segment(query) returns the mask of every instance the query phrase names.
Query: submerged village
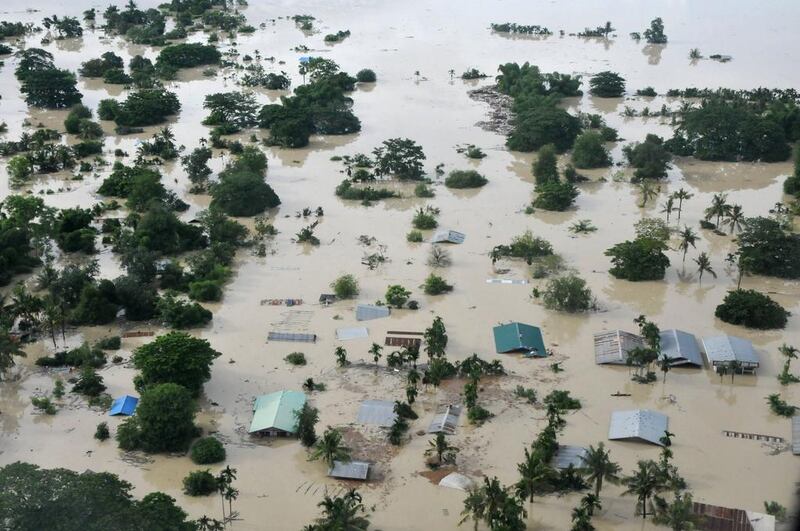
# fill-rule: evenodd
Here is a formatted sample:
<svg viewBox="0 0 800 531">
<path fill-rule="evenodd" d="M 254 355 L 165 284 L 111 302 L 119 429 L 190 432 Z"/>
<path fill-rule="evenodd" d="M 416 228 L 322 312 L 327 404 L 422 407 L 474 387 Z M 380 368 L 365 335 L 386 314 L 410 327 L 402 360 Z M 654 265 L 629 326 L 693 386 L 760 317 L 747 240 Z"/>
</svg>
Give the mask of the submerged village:
<svg viewBox="0 0 800 531">
<path fill-rule="evenodd" d="M 428 530 L 788 530 L 799 524 L 800 434 L 800 54 L 792 22 L 800 19 L 800 5 L 716 0 L 693 6 L 661 0 L 634 7 L 608 2 L 473 1 L 448 3 L 252 2 L 230 0 L 106 3 L 8 0 L 0 8 L 0 530 Z"/>
</svg>

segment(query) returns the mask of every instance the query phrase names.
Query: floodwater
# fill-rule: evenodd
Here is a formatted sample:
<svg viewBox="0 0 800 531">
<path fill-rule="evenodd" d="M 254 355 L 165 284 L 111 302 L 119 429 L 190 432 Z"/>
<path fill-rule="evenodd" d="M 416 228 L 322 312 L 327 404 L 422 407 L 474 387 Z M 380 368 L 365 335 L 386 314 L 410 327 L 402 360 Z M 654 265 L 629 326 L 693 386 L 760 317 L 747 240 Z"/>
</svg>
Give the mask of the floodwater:
<svg viewBox="0 0 800 531">
<path fill-rule="evenodd" d="M 390 283 L 410 288 L 421 309 L 392 312 L 391 318 L 367 322 L 370 339 L 345 342 L 351 360 L 365 359 L 371 342 L 382 343 L 386 330 L 424 330 L 436 314 L 442 316 L 449 334 L 448 357 L 460 360 L 474 352 L 494 359 L 491 327 L 498 322 L 516 320 L 542 326 L 546 343 L 557 353 L 551 361 L 501 356 L 512 377 L 485 382 L 480 402 L 496 416 L 477 429 L 463 423 L 450 442 L 460 448 L 459 470 L 471 476 L 496 475 L 505 485 L 515 481 L 523 450 L 545 424 L 543 412 L 512 398 L 515 385 L 533 386 L 541 397 L 553 389 L 569 389 L 584 407 L 570 416 L 559 442 L 584 446 L 605 440 L 612 410 L 649 407 L 669 415 L 675 461 L 697 501 L 761 511 L 764 499 L 791 505 L 800 466 L 786 446 L 723 437 L 722 429 L 791 437 L 790 421 L 771 414 L 764 397 L 779 391 L 789 403 L 800 404 L 798 386 L 781 388 L 776 379 L 782 362 L 776 348 L 783 342 L 800 344 L 800 283 L 746 276 L 742 286 L 768 292 L 793 313 L 784 331 L 754 331 L 718 322 L 713 311 L 736 281 L 723 259 L 735 246 L 731 237 L 705 232 L 682 266 L 680 252 L 669 252 L 672 265 L 663 281 L 631 283 L 610 277 L 604 249 L 633 235 L 633 223 L 644 217 L 657 217 L 666 195 L 683 186 L 695 195 L 684 206 L 681 223 L 696 227 L 713 193 L 724 191 L 750 215 L 765 215 L 778 200 L 791 164 L 735 164 L 677 160 L 657 200 L 640 209 L 634 186 L 611 178 L 620 168 L 589 172 L 574 209 L 563 213 L 523 213 L 533 189 L 530 165 L 534 155 L 506 151 L 503 137 L 476 127 L 490 109 L 468 97 L 469 90 L 492 82 L 451 80 L 448 71 L 475 67 L 492 76 L 498 63 L 529 61 L 547 71 L 587 74 L 611 68 L 628 79 L 628 92 L 651 85 L 658 91 L 687 87 L 800 87 L 795 29 L 800 4 L 735 1 L 554 2 L 476 1 L 460 2 L 254 2 L 245 11 L 250 24 L 267 26 L 222 48 L 286 61 L 264 66 L 286 70 L 298 84 L 296 45 L 304 44 L 353 73 L 362 68 L 374 68 L 379 81 L 352 94 L 363 131 L 353 136 L 313 138 L 308 149 L 268 149 L 268 180 L 283 202 L 270 216 L 279 232 L 264 259 L 242 250 L 222 303 L 212 305 L 214 323 L 195 332 L 222 353 L 206 386 L 198 422 L 226 442 L 228 464 L 238 470 L 238 529 L 298 529 L 315 518 L 322 495 L 347 486 L 326 478 L 323 464 L 310 461 L 297 441 L 255 441 L 246 436 L 253 396 L 285 388 L 298 389 L 308 376 L 327 384 L 329 390 L 310 397 L 320 412 L 319 433 L 328 425 L 346 427 L 357 457 L 375 459 L 379 480 L 360 487 L 375 526 L 383 530 L 456 528 L 464 493 L 435 486 L 421 475 L 429 436 L 420 436 L 437 405 L 456 400 L 461 383 L 421 393 L 409 443 L 395 450 L 379 434 L 354 424 L 360 399 L 404 399 L 403 382 L 396 374 L 368 368 L 334 369 L 335 328 L 355 325 L 353 301 L 320 308 L 316 299 L 340 273 L 357 275 L 363 303 L 380 299 Z M 54 375 L 41 373 L 32 362 L 53 344 L 44 340 L 30 347 L 13 380 L 0 385 L 0 465 L 22 459 L 44 466 L 111 471 L 134 484 L 138 495 L 157 489 L 171 494 L 193 516 L 219 516 L 218 498 L 188 498 L 181 493 L 181 478 L 196 467 L 183 456 L 124 456 L 111 440 L 100 444 L 91 437 L 98 421 L 118 422 L 68 396 L 56 417 L 35 415 L 29 396 L 52 389 Z M 679 328 L 701 336 L 730 333 L 752 340 L 763 362 L 757 375 L 722 380 L 709 370 L 674 369 L 663 382 L 647 386 L 632 383 L 627 369 L 595 366 L 591 334 L 604 329 L 636 330 L 632 319 L 644 313 L 663 328 Z M 336 199 L 334 189 L 344 176 L 332 156 L 367 152 L 391 137 L 410 137 L 424 146 L 427 172 L 443 162 L 446 170 L 476 168 L 490 183 L 479 191 L 451 191 L 438 184 L 435 199 L 416 199 L 409 184 L 405 198 L 366 207 Z M 602 311 L 574 316 L 545 310 L 531 298 L 531 288 L 545 281 L 521 285 L 486 284 L 493 277 L 532 279 L 524 264 L 500 262 L 510 272 L 497 276 L 486 252 L 527 229 L 551 242 L 567 264 L 589 282 Z M 452 266 L 438 272 L 456 287 L 451 294 L 428 298 L 419 287 L 430 271 L 425 261 L 431 245 L 405 242 L 415 208 L 429 203 L 441 209 L 440 226 L 467 233 L 465 244 L 450 247 Z M 172 127 L 178 141 L 191 150 L 208 130 L 202 125 L 204 94 L 237 89 L 229 71 L 210 79 L 190 70 L 170 85 L 184 106 Z M 600 100 L 587 96 L 567 102 L 572 109 L 602 114 L 626 141 L 642 140 L 647 133 L 669 134 L 669 125 L 656 118 L 623 118 L 623 107 L 659 109 L 668 99 Z M 79 39 L 48 44 L 58 66 L 76 70 L 82 62 L 110 49 L 126 58 L 142 53 L 154 59 L 156 50 L 105 37 L 99 29 Z M 7 139 L 18 137 L 24 119 L 61 129 L 65 113 L 29 110 L 20 98 L 10 57 L 0 71 L 0 120 L 8 122 Z M 102 199 L 95 193 L 107 171 L 74 182 L 61 173 L 34 180 L 29 188 L 54 206 L 87 206 Z M 635 500 L 611 484 L 603 489 L 603 510 L 592 520 L 597 529 L 650 529 L 653 523 L 634 517 Z M 541 497 L 527 507 L 530 529 L 565 530 L 579 495 Z M 4 1 L 2 19 L 36 21 L 51 13 L 76 15 L 97 2 L 37 2 L 40 13 L 25 13 L 28 2 Z M 208 197 L 187 194 L 188 181 L 178 163 L 163 165 L 164 183 L 193 206 L 181 216 L 187 221 L 208 204 Z M 626 473 L 641 459 L 657 459 L 659 448 L 636 443 L 605 442 Z M 507 38 L 488 31 L 491 21 L 547 25 L 555 34 L 546 38 Z M 311 221 L 294 216 L 300 209 L 319 206 L 326 212 L 316 231 L 320 247 L 293 244 L 292 236 Z M 657 16 L 663 17 L 670 44 L 650 48 L 627 37 Z M 110 395 L 132 392 L 133 369 L 123 363 L 102 370 Z M 302 330 L 319 334 L 317 344 L 265 343 L 269 330 Z M 94 109 L 101 98 L 120 96 L 121 88 L 81 79 L 84 102 Z M 568 36 L 611 19 L 618 35 L 608 41 Z M 159 129 L 154 126 L 138 137 L 105 137 L 107 159 L 117 147 L 134 154 L 137 142 Z M 718 275 L 697 280 L 691 259 L 706 250 Z M 69 343 L 119 332 L 118 324 L 73 331 Z M 307 36 L 283 16 L 314 14 L 319 31 Z M 370 271 L 360 261 L 380 244 L 386 246 L 387 263 Z M 118 260 L 105 248 L 99 256 L 104 278 L 120 275 Z M 732 62 L 688 61 L 689 49 L 697 47 L 705 54 L 732 54 Z M 489 156 L 476 163 L 455 152 L 457 145 L 478 144 Z M 575 237 L 566 228 L 578 219 L 591 219 L 598 231 Z M 306 367 L 289 368 L 282 357 L 298 349 L 310 360 Z M 296 307 L 260 305 L 267 298 L 303 298 L 306 304 Z M 325 45 L 324 34 L 350 28 L 353 34 L 338 45 Z M 123 340 L 124 358 L 147 338 Z M 11 193 L 0 161 L 0 198 Z M 360 234 L 377 239 L 371 251 L 358 242 Z M 281 95 L 259 91 L 262 104 Z M 552 373 L 547 365 L 560 361 L 565 372 Z M 619 162 L 623 141 L 609 147 Z M 212 169 L 219 171 L 225 159 L 215 158 Z"/>
</svg>

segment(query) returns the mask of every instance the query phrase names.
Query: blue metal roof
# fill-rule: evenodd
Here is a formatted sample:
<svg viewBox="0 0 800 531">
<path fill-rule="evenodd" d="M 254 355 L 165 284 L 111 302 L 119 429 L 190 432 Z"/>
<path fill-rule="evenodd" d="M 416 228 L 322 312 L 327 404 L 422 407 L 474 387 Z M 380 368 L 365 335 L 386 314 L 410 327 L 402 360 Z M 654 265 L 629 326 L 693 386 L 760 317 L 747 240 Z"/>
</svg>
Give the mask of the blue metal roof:
<svg viewBox="0 0 800 531">
<path fill-rule="evenodd" d="M 109 416 L 123 415 L 128 416 L 133 415 L 137 406 L 139 399 L 136 397 L 129 395 L 124 395 L 115 399 L 109 411 Z"/>
</svg>

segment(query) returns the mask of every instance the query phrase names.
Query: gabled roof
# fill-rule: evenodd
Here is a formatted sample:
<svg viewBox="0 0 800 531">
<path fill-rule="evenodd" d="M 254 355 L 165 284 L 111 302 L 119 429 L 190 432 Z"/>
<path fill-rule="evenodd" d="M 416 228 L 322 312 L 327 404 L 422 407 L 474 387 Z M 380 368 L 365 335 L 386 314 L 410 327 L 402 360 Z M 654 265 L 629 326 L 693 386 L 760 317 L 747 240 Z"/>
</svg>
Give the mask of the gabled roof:
<svg viewBox="0 0 800 531">
<path fill-rule="evenodd" d="M 356 308 L 356 318 L 358 321 L 362 321 L 388 317 L 390 314 L 390 308 L 386 306 L 380 306 L 364 304 L 358 304 Z"/>
<path fill-rule="evenodd" d="M 294 434 L 297 423 L 294 412 L 300 410 L 306 402 L 306 397 L 304 393 L 296 391 L 284 390 L 257 397 L 254 404 L 254 412 L 250 427 L 249 434 L 270 429 L 277 429 Z"/>
<path fill-rule="evenodd" d="M 704 366 L 702 355 L 694 335 L 684 331 L 671 329 L 660 332 L 660 344 L 662 355 L 668 358 L 671 366 L 688 365 L 692 365 L 700 367 Z"/>
<path fill-rule="evenodd" d="M 494 338 L 497 352 L 502 353 L 517 352 L 521 351 L 528 352 L 534 352 L 535 355 L 543 357 L 547 355 L 541 331 L 538 327 L 516 322 L 495 326 L 493 329 Z"/>
<path fill-rule="evenodd" d="M 719 335 L 721 336 L 706 337 L 702 339 L 703 346 L 710 365 L 717 365 L 736 360 L 746 366 L 755 367 L 759 367 L 759 359 L 750 341 L 738 337 L 726 335 Z"/>
<path fill-rule="evenodd" d="M 650 410 L 636 409 L 638 410 L 616 411 L 612 413 L 610 422 L 608 439 L 613 440 L 637 440 L 663 446 L 660 439 L 668 428 L 668 417 L 661 413 Z"/>
<path fill-rule="evenodd" d="M 328 470 L 328 476 L 341 479 L 366 480 L 368 476 L 370 465 L 369 463 L 360 461 L 351 461 L 345 462 L 335 460 L 332 467 Z"/>
<path fill-rule="evenodd" d="M 394 402 L 379 400 L 364 400 L 361 404 L 358 414 L 357 421 L 360 424 L 371 424 L 383 427 L 390 427 L 395 422 L 397 415 L 394 411 Z"/>
<path fill-rule="evenodd" d="M 692 513 L 702 518 L 702 524 L 701 529 L 717 531 L 775 531 L 775 520 L 774 516 L 747 510 L 729 508 L 697 502 L 693 502 Z"/>
<path fill-rule="evenodd" d="M 315 342 L 317 338 L 316 334 L 285 332 L 268 332 L 268 341 L 304 342 Z"/>
<path fill-rule="evenodd" d="M 635 348 L 645 346 L 644 341 L 640 336 L 621 330 L 599 332 L 594 335 L 594 345 L 596 364 L 612 364 L 625 365 L 627 360 L 627 353 Z"/>
<path fill-rule="evenodd" d="M 433 235 L 431 239 L 431 243 L 449 243 L 460 244 L 464 242 L 466 235 L 462 233 L 456 231 L 450 230 L 439 230 Z"/>
<path fill-rule="evenodd" d="M 566 469 L 571 465 L 576 468 L 580 468 L 584 466 L 584 458 L 587 454 L 587 449 L 581 446 L 559 445 L 557 450 L 551 461 L 552 466 L 558 469 Z"/>
<path fill-rule="evenodd" d="M 428 429 L 427 433 L 436 433 L 443 432 L 447 434 L 453 434 L 457 426 L 462 409 L 460 405 L 447 405 L 440 408 L 435 415 Z"/>
<path fill-rule="evenodd" d="M 109 411 L 109 416 L 123 415 L 128 416 L 133 415 L 137 406 L 139 399 L 136 397 L 129 395 L 124 395 L 115 399 Z"/>
</svg>

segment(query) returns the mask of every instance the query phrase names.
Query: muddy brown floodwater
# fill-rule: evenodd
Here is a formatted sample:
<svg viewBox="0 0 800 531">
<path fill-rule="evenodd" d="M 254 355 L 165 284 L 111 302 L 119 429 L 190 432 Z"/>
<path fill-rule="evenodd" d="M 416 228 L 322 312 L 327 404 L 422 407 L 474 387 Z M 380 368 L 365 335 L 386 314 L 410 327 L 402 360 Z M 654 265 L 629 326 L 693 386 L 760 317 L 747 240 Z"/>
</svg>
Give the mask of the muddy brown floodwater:
<svg viewBox="0 0 800 531">
<path fill-rule="evenodd" d="M 781 363 L 777 348 L 782 342 L 800 344 L 800 283 L 746 276 L 742 286 L 768 292 L 792 313 L 785 330 L 761 332 L 728 325 L 714 318 L 714 308 L 736 281 L 722 260 L 735 246 L 731 237 L 705 232 L 683 268 L 679 251 L 669 252 L 672 265 L 663 281 L 631 283 L 610 277 L 604 249 L 633 235 L 633 223 L 646 216 L 657 217 L 665 195 L 683 186 L 695 195 L 684 207 L 681 223 L 696 227 L 713 193 L 724 191 L 750 215 L 764 215 L 782 197 L 782 182 L 791 170 L 789 163 L 739 164 L 677 160 L 656 201 L 640 209 L 634 187 L 610 178 L 619 168 L 589 172 L 593 181 L 583 184 L 575 208 L 563 213 L 523 213 L 532 193 L 531 155 L 507 151 L 503 137 L 475 126 L 486 119 L 490 108 L 467 93 L 492 82 L 451 80 L 448 71 L 475 67 L 493 76 L 498 63 L 529 61 L 547 71 L 587 74 L 611 68 L 628 79 L 628 92 L 650 85 L 658 91 L 687 87 L 800 87 L 800 53 L 795 32 L 800 3 L 731 1 L 567 2 L 470 0 L 461 2 L 253 2 L 244 11 L 250 24 L 267 26 L 237 40 L 237 51 L 282 59 L 295 84 L 300 83 L 295 46 L 304 44 L 351 72 L 372 67 L 379 81 L 352 94 L 363 131 L 353 136 L 314 137 L 308 149 L 265 148 L 269 159 L 268 180 L 283 202 L 270 216 L 279 232 L 264 259 L 242 251 L 222 302 L 212 305 L 213 324 L 195 332 L 222 353 L 206 386 L 198 422 L 226 442 L 229 465 L 239 470 L 236 529 L 298 529 L 318 515 L 317 504 L 325 492 L 337 492 L 347 485 L 326 478 L 323 464 L 308 461 L 298 441 L 257 442 L 246 435 L 253 396 L 285 388 L 298 389 L 308 376 L 327 383 L 329 390 L 310 397 L 320 412 L 319 431 L 327 425 L 349 427 L 347 436 L 376 461 L 380 480 L 360 487 L 375 527 L 386 530 L 457 528 L 464 492 L 438 487 L 422 476 L 428 436 L 420 436 L 437 405 L 456 398 L 460 386 L 420 393 L 411 441 L 397 450 L 381 442 L 382 435 L 353 424 L 363 398 L 405 399 L 398 375 L 366 368 L 339 372 L 334 368 L 335 328 L 355 325 L 353 301 L 321 307 L 315 301 L 339 273 L 354 273 L 362 286 L 360 302 L 381 299 L 388 284 L 404 284 L 421 304 L 418 311 L 394 311 L 390 318 L 367 322 L 369 339 L 344 342 L 351 359 L 365 358 L 371 341 L 382 343 L 386 330 L 422 330 L 439 314 L 448 328 L 450 359 L 462 359 L 475 351 L 485 358 L 500 357 L 513 376 L 487 384 L 480 400 L 496 416 L 478 429 L 463 422 L 451 442 L 461 448 L 458 467 L 469 476 L 496 475 L 505 484 L 515 481 L 523 450 L 545 424 L 543 413 L 510 397 L 517 383 L 536 388 L 541 397 L 554 388 L 568 389 L 583 402 L 583 409 L 568 416 L 561 443 L 587 446 L 605 440 L 612 410 L 648 407 L 668 414 L 676 463 L 698 501 L 759 511 L 767 499 L 790 506 L 800 466 L 787 447 L 723 437 L 722 429 L 761 433 L 792 439 L 789 420 L 771 414 L 764 397 L 779 390 L 789 403 L 800 404 L 800 386 L 780 387 L 776 379 Z M 13 381 L 0 383 L 0 465 L 23 459 L 43 466 L 113 472 L 135 485 L 138 495 L 157 489 L 174 496 L 193 517 L 218 515 L 219 499 L 184 497 L 180 480 L 195 467 L 185 456 L 125 456 L 111 440 L 99 444 L 91 437 L 97 423 L 106 419 L 113 429 L 119 421 L 70 398 L 55 417 L 35 415 L 29 396 L 52 388 L 54 375 L 42 373 L 32 362 L 53 347 L 44 340 L 31 346 Z M 679 328 L 701 336 L 730 333 L 752 340 L 763 362 L 757 375 L 722 380 L 710 370 L 674 369 L 663 384 L 632 384 L 627 369 L 595 366 L 591 334 L 604 329 L 635 329 L 632 319 L 644 313 L 663 328 Z M 424 146 L 427 172 L 443 162 L 446 170 L 476 168 L 490 183 L 478 191 L 451 191 L 437 184 L 435 199 L 415 199 L 409 185 L 403 198 L 366 207 L 336 199 L 333 190 L 343 177 L 332 156 L 366 152 L 390 137 L 411 137 Z M 566 263 L 588 281 L 603 310 L 583 316 L 547 311 L 530 298 L 537 279 L 526 285 L 486 284 L 494 275 L 487 251 L 528 229 L 550 241 Z M 441 274 L 456 287 L 450 295 L 429 297 L 418 287 L 430 271 L 425 261 L 431 244 L 405 242 L 414 209 L 428 203 L 441 209 L 440 226 L 467 233 L 465 244 L 450 247 L 453 263 Z M 183 110 L 171 125 L 178 142 L 192 149 L 209 130 L 201 124 L 203 95 L 238 88 L 227 70 L 210 79 L 186 70 L 169 87 L 179 95 Z M 656 118 L 623 118 L 622 109 L 678 104 L 663 97 L 601 100 L 587 96 L 567 101 L 570 110 L 601 113 L 626 141 L 642 140 L 648 132 L 669 136 L 670 126 Z M 565 372 L 552 374 L 546 361 L 494 354 L 491 326 L 509 319 L 539 325 Z M 127 59 L 138 53 L 154 58 L 157 51 L 89 30 L 82 39 L 49 43 L 57 65 L 76 70 L 81 62 L 111 50 Z M 10 57 L 0 71 L 0 121 L 8 122 L 7 140 L 19 136 L 25 119 L 60 129 L 65 113 L 27 109 L 14 76 Z M 34 180 L 29 188 L 55 207 L 87 206 L 101 200 L 96 191 L 108 170 L 76 182 L 59 173 Z M 650 529 L 654 524 L 634 516 L 635 500 L 611 484 L 603 490 L 603 510 L 592 520 L 598 529 Z M 579 495 L 541 497 L 527 507 L 529 529 L 565 530 Z M 0 19 L 39 22 L 46 14 L 77 15 L 98 2 L 37 1 L 38 13 L 25 13 L 31 2 L 5 0 Z M 208 205 L 208 197 L 188 194 L 188 179 L 178 163 L 163 165 L 164 183 L 192 205 L 181 217 L 187 221 Z M 307 223 L 293 214 L 303 208 L 319 206 L 326 212 L 316 232 L 322 242 L 318 248 L 299 246 L 290 240 Z M 635 443 L 605 441 L 626 473 L 641 459 L 657 459 L 659 448 Z M 491 21 L 546 25 L 556 34 L 542 39 L 502 37 L 488 31 Z M 658 15 L 664 18 L 669 44 L 650 48 L 627 37 Z M 133 368 L 113 363 L 101 371 L 112 396 L 132 391 Z M 372 272 L 362 265 L 362 233 L 385 245 L 389 261 Z M 290 328 L 319 334 L 317 344 L 266 343 L 267 331 Z M 105 123 L 107 159 L 116 147 L 134 154 L 137 142 L 159 129 L 153 126 L 137 137 L 114 137 L 112 123 Z M 100 99 L 125 93 L 118 87 L 79 80 L 85 104 L 95 109 Z M 603 24 L 610 19 L 619 34 L 608 41 L 557 35 Z M 690 259 L 707 250 L 718 276 L 697 281 Z M 73 330 L 68 344 L 120 332 L 116 325 Z M 283 16 L 312 13 L 320 31 L 307 37 Z M 104 248 L 99 256 L 102 277 L 113 278 L 122 272 L 117 257 Z M 687 60 L 690 48 L 734 56 L 730 63 Z M 489 156 L 476 163 L 455 152 L 457 144 L 478 144 Z M 599 230 L 586 236 L 572 236 L 566 228 L 578 219 L 591 219 Z M 306 367 L 290 369 L 281 358 L 298 349 L 310 360 Z M 260 306 L 261 298 L 304 298 L 304 306 Z M 323 34 L 349 28 L 353 35 L 334 47 L 323 43 Z M 506 278 L 532 279 L 524 264 L 506 263 Z M 0 198 L 12 193 L 0 161 Z M 148 339 L 124 339 L 123 357 Z M 259 102 L 274 101 L 281 93 L 258 91 Z M 608 146 L 619 162 L 623 142 Z M 215 172 L 225 163 L 221 156 L 214 159 Z M 631 397 L 609 397 L 617 390 Z"/>
</svg>

